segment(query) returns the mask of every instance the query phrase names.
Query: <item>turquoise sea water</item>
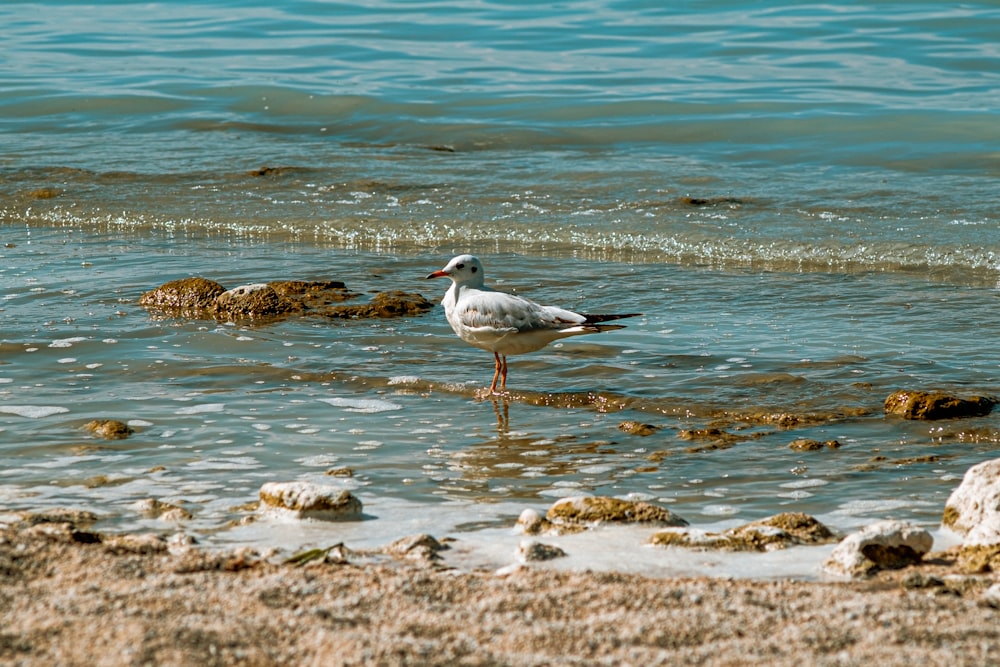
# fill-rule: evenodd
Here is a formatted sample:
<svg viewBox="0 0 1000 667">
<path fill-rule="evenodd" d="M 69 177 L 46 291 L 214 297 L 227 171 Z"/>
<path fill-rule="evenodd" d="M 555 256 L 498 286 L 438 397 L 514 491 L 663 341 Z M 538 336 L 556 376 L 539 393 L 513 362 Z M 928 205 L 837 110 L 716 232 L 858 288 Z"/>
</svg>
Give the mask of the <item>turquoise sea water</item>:
<svg viewBox="0 0 1000 667">
<path fill-rule="evenodd" d="M 228 529 L 264 481 L 306 479 L 353 488 L 371 518 L 350 528 L 351 539 L 379 545 L 418 527 L 503 540 L 520 508 L 543 509 L 560 495 L 593 493 L 659 500 L 697 525 L 751 520 L 789 509 L 812 512 L 842 530 L 887 515 L 936 526 L 947 495 L 969 465 L 993 456 L 1000 438 L 996 416 L 932 424 L 884 419 L 881 401 L 895 388 L 941 389 L 961 394 L 996 394 L 1000 225 L 996 204 L 1000 171 L 1000 10 L 991 4 L 910 2 L 818 4 L 589 2 L 539 7 L 521 3 L 232 2 L 3 3 L 0 13 L 0 509 L 71 505 L 96 510 L 110 527 L 174 529 L 133 509 L 145 497 L 185 506 L 195 517 L 180 528 L 209 541 L 267 540 L 267 529 Z M 493 370 L 491 357 L 454 339 L 440 309 L 413 319 L 342 322 L 306 318 L 262 325 L 153 317 L 136 304 L 141 293 L 171 279 L 200 274 L 230 286 L 275 279 L 340 279 L 361 294 L 400 288 L 438 301 L 446 286 L 422 278 L 466 250 L 478 254 L 500 287 L 572 309 L 643 311 L 622 330 L 511 359 L 510 401 L 477 399 Z M 95 441 L 80 426 L 97 417 L 132 421 L 137 433 L 125 441 Z M 715 427 L 752 437 L 720 450 L 681 438 L 682 430 Z M 838 450 L 795 452 L 786 446 L 795 438 L 838 439 Z M 616 427 L 630 418 L 662 427 L 653 437 L 628 436 Z M 813 415 L 790 430 L 747 415 Z M 322 474 L 340 465 L 356 471 L 350 481 Z M 286 540 L 324 542 L 332 530 Z"/>
</svg>

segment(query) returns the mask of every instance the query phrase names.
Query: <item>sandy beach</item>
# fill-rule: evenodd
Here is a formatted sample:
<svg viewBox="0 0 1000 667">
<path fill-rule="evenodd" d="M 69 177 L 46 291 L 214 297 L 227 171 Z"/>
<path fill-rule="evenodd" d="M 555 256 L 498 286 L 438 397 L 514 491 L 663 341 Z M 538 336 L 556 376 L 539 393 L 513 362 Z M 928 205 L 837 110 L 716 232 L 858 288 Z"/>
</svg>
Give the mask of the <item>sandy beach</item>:
<svg viewBox="0 0 1000 667">
<path fill-rule="evenodd" d="M 997 575 L 959 575 L 947 553 L 934 554 L 921 565 L 856 582 L 823 583 L 710 579 L 658 579 L 610 573 L 561 573 L 526 567 L 504 574 L 491 571 L 458 573 L 425 558 L 384 557 L 362 561 L 335 550 L 324 558 L 298 565 L 286 562 L 288 555 L 260 554 L 250 549 L 222 552 L 169 543 L 154 535 L 111 536 L 92 533 L 71 523 L 25 522 L 8 525 L 0 534 L 0 663 L 7 665 L 700 665 L 984 665 L 1000 655 L 1000 610 L 990 588 Z"/>
</svg>

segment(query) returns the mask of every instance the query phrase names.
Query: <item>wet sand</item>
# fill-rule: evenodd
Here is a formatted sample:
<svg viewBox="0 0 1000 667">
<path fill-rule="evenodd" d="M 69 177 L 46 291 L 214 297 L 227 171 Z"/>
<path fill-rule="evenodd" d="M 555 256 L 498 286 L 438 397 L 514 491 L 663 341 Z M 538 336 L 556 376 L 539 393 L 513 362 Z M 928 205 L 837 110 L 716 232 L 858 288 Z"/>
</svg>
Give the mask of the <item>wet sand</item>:
<svg viewBox="0 0 1000 667">
<path fill-rule="evenodd" d="M 456 573 L 426 559 L 388 558 L 355 562 L 332 556 L 298 566 L 245 549 L 221 553 L 193 547 L 171 548 L 151 535 L 119 541 L 65 524 L 11 525 L 0 531 L 0 664 L 8 665 L 748 665 L 983 665 L 1000 656 L 1000 612 L 985 592 L 1000 576 L 956 574 L 948 558 L 939 555 L 929 564 L 859 582 L 829 583 L 696 579 L 657 579 L 618 574 L 562 573 L 524 567 L 504 575 L 491 572 Z"/>
</svg>

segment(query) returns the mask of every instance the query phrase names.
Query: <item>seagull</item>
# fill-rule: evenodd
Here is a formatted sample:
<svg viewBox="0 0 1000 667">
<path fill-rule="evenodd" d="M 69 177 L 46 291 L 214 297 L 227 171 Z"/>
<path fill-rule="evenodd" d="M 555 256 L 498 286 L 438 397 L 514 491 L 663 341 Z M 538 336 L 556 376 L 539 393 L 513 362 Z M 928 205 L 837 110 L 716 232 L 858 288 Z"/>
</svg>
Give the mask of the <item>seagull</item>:
<svg viewBox="0 0 1000 667">
<path fill-rule="evenodd" d="M 427 279 L 446 277 L 451 279 L 452 283 L 442 300 L 448 322 L 458 337 L 471 345 L 492 352 L 495 358 L 495 370 L 489 394 L 497 394 L 496 387 L 499 378 L 501 391 L 505 391 L 508 367 L 506 355 L 527 353 L 539 350 L 555 340 L 571 336 L 621 329 L 623 325 L 609 325 L 600 323 L 641 315 L 640 313 L 591 315 L 578 313 L 552 306 L 544 306 L 525 298 L 493 289 L 485 285 L 483 266 L 479 259 L 469 254 L 455 256 L 444 268 L 427 275 Z"/>
</svg>

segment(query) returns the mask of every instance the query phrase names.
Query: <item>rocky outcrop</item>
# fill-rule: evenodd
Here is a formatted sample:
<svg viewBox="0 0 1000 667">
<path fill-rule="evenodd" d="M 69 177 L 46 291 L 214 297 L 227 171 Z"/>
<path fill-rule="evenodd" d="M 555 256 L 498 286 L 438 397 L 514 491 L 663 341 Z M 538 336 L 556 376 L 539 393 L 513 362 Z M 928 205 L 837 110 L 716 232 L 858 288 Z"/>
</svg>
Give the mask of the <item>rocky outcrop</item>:
<svg viewBox="0 0 1000 667">
<path fill-rule="evenodd" d="M 328 317 L 345 319 L 364 318 L 386 318 L 419 315 L 433 308 L 434 304 L 419 294 L 396 291 L 377 293 L 368 304 L 332 306 L 321 310 L 317 313 Z"/>
<path fill-rule="evenodd" d="M 812 545 L 830 542 L 834 539 L 833 533 L 823 524 L 810 515 L 796 512 L 786 512 L 717 533 L 685 528 L 673 528 L 657 532 L 650 538 L 649 543 L 656 546 L 676 546 L 700 549 L 717 549 L 729 551 L 772 551 L 796 545 Z"/>
<path fill-rule="evenodd" d="M 992 397 L 975 396 L 965 399 L 938 392 L 930 392 L 901 390 L 893 393 L 885 399 L 884 410 L 886 414 L 914 420 L 932 420 L 983 416 L 990 413 L 997 400 Z"/>
<path fill-rule="evenodd" d="M 865 577 L 881 570 L 898 569 L 920 563 L 924 555 L 929 552 L 933 545 L 933 539 L 929 532 L 924 529 L 902 521 L 886 520 L 869 525 L 857 532 L 850 535 L 840 542 L 823 565 L 824 570 L 832 574 L 853 577 Z"/>
<path fill-rule="evenodd" d="M 525 535 L 535 535 L 548 534 L 563 535 L 584 531 L 601 524 L 647 524 L 660 527 L 675 526 L 687 526 L 688 522 L 665 508 L 647 502 L 625 500 L 611 497 L 593 496 L 574 496 L 558 500 L 549 508 L 544 517 L 533 509 L 525 509 L 518 518 L 516 528 Z"/>
<path fill-rule="evenodd" d="M 200 277 L 193 277 L 168 282 L 142 295 L 139 304 L 162 316 L 242 321 L 271 320 L 297 315 L 322 316 L 333 318 L 386 318 L 418 315 L 433 308 L 434 304 L 418 294 L 395 291 L 378 293 L 366 304 L 342 304 L 360 295 L 348 291 L 342 281 L 303 281 L 291 280 L 249 284 L 227 290 L 219 283 Z"/>
<path fill-rule="evenodd" d="M 225 291 L 217 296 L 215 302 L 215 311 L 216 315 L 238 320 L 247 320 L 277 318 L 303 309 L 302 304 L 287 298 L 281 295 L 269 285 L 265 283 L 258 283 L 238 287 Z"/>
<path fill-rule="evenodd" d="M 964 536 L 963 545 L 985 545 L 1000 544 L 1000 459 L 994 459 L 973 466 L 965 474 L 961 483 L 951 494 L 946 503 L 941 524 Z"/>
<path fill-rule="evenodd" d="M 262 486 L 259 493 L 260 501 L 258 512 L 302 519 L 314 519 L 332 521 L 355 520 L 361 518 L 362 502 L 349 492 L 333 487 L 314 484 L 306 482 L 269 482 Z"/>
<path fill-rule="evenodd" d="M 213 312 L 215 308 L 216 297 L 226 291 L 222 285 L 214 281 L 201 277 L 191 277 L 168 282 L 154 289 L 143 294 L 140 298 L 140 305 L 150 308 L 189 317 L 197 317 L 206 312 Z"/>
</svg>

